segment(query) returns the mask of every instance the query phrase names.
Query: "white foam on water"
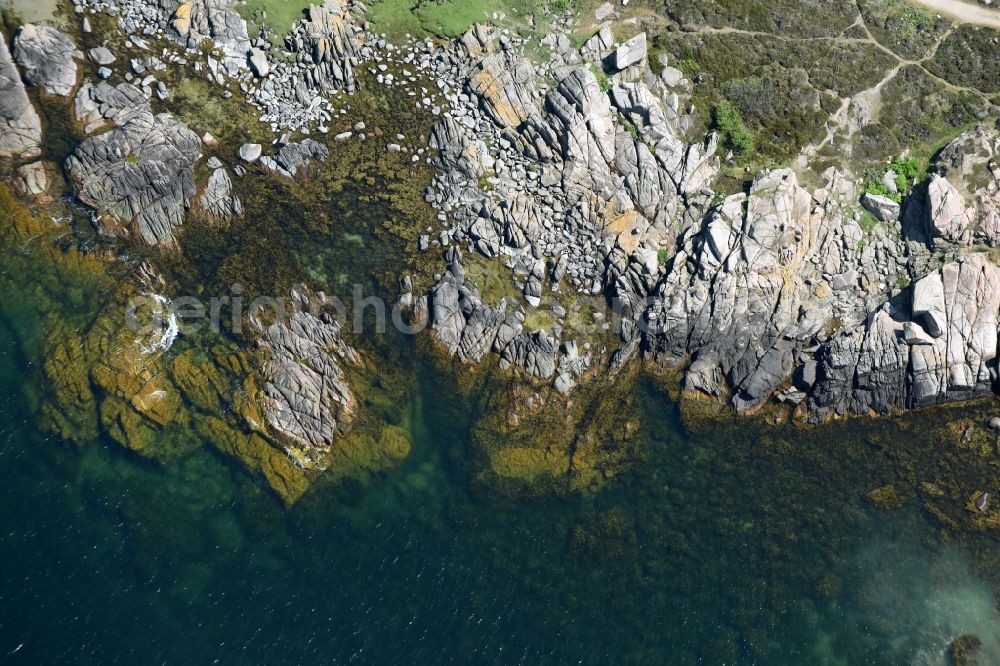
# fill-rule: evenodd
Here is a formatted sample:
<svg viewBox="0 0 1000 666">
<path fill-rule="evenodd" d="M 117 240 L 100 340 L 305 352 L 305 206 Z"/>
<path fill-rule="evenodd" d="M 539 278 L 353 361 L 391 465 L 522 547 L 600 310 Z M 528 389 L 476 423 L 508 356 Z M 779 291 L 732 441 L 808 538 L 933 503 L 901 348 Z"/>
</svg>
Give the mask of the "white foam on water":
<svg viewBox="0 0 1000 666">
<path fill-rule="evenodd" d="M 153 297 L 163 308 L 162 312 L 165 312 L 167 316 L 166 325 L 158 340 L 149 345 L 142 348 L 141 353 L 144 355 L 159 351 L 166 351 L 171 347 L 179 332 L 179 327 L 176 315 L 169 309 L 169 300 L 160 295 L 153 295 Z"/>
</svg>

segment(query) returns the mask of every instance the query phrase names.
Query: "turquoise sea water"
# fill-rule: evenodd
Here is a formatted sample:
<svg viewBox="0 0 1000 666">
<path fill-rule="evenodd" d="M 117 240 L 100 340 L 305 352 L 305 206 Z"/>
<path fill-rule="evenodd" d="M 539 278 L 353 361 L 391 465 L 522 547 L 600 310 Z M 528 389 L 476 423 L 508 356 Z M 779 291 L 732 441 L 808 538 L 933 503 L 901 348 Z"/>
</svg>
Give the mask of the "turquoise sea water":
<svg viewBox="0 0 1000 666">
<path fill-rule="evenodd" d="M 652 388 L 639 385 L 648 458 L 595 497 L 531 503 L 471 496 L 463 456 L 467 412 L 433 370 L 417 365 L 421 389 L 412 401 L 414 453 L 401 468 L 376 482 L 313 493 L 288 512 L 253 478 L 205 450 L 166 466 L 149 463 L 100 440 L 79 449 L 38 434 L 30 411 L 31 329 L 4 307 L 0 343 L 0 661 L 12 663 L 592 663 L 943 664 L 950 639 L 975 632 L 988 650 L 997 650 L 1000 628 L 988 559 L 998 546 L 988 535 L 944 540 L 914 500 L 890 513 L 874 510 L 864 500 L 865 492 L 890 482 L 905 488 L 916 479 L 934 478 L 939 443 L 920 439 L 920 421 L 841 424 L 807 431 L 722 422 L 708 434 L 685 435 L 672 405 Z M 968 471 L 987 484 L 993 464 Z"/>
</svg>

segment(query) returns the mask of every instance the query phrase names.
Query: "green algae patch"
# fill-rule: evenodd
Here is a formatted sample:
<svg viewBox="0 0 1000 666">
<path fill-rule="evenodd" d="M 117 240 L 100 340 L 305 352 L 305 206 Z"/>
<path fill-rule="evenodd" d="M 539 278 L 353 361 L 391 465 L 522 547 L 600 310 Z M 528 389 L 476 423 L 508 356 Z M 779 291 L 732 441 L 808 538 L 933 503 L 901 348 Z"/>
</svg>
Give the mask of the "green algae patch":
<svg viewBox="0 0 1000 666">
<path fill-rule="evenodd" d="M 905 497 L 892 485 L 886 485 L 872 491 L 866 496 L 870 503 L 879 509 L 888 510 L 898 509 L 904 505 L 906 501 Z"/>
<path fill-rule="evenodd" d="M 490 452 L 490 468 L 501 479 L 521 480 L 529 484 L 537 482 L 543 477 L 548 477 L 552 481 L 567 473 L 569 465 L 569 458 L 556 452 L 550 452 L 546 449 L 522 447 L 505 447 Z"/>
<path fill-rule="evenodd" d="M 20 204 L 5 184 L 0 184 L 0 244 L 0 316 L 20 322 L 27 333 L 23 341 L 26 355 L 44 359 L 39 365 L 45 390 L 36 395 L 34 401 L 41 413 L 43 428 L 73 442 L 82 443 L 96 437 L 97 423 L 96 407 L 87 376 L 86 356 L 80 331 L 88 326 L 93 312 L 100 309 L 114 288 L 112 278 L 106 272 L 104 260 L 95 254 L 86 254 L 71 245 L 63 249 L 62 239 L 69 231 L 63 224 L 58 225 L 38 211 L 34 212 Z"/>
<path fill-rule="evenodd" d="M 211 416 L 196 419 L 196 426 L 198 434 L 224 454 L 239 461 L 252 473 L 261 474 L 271 489 L 289 506 L 295 503 L 305 492 L 316 477 L 318 473 L 305 470 L 295 465 L 289 456 L 276 448 L 257 433 L 244 433 L 236 430 L 219 418 Z"/>
<path fill-rule="evenodd" d="M 87 371 L 87 364 L 83 354 L 83 343 L 78 334 L 64 323 L 56 320 L 43 344 L 45 351 L 43 366 L 44 377 L 50 389 L 50 397 L 41 406 L 41 419 L 50 431 L 69 441 L 82 445 L 98 437 L 98 421 L 95 406 L 95 400 Z"/>
<path fill-rule="evenodd" d="M 7 222 L 0 230 L 4 247 L 0 280 L 4 317 L 14 317 L 40 332 L 38 348 L 25 351 L 44 360 L 38 367 L 44 390 L 34 397 L 42 428 L 72 442 L 83 445 L 103 435 L 140 456 L 163 463 L 178 462 L 207 443 L 241 463 L 250 473 L 260 473 L 287 505 L 299 498 L 313 478 L 297 469 L 277 442 L 269 440 L 257 375 L 260 359 L 219 338 L 186 336 L 174 343 L 177 350 L 164 351 L 154 345 L 161 331 L 137 331 L 125 324 L 128 301 L 140 294 L 130 281 L 113 274 L 119 265 L 96 253 L 86 254 L 62 240 L 67 231 L 22 206 L 5 185 L 0 185 L 0 216 Z"/>
<path fill-rule="evenodd" d="M 623 375 L 608 383 L 606 379 L 583 381 L 570 397 L 562 396 L 549 386 L 533 384 L 519 377 L 504 378 L 501 371 L 501 379 L 488 381 L 481 402 L 481 415 L 472 427 L 472 458 L 479 461 L 474 472 L 476 484 L 487 494 L 534 497 L 594 492 L 633 464 L 641 455 L 641 441 L 636 435 L 640 425 L 635 416 L 635 374 Z"/>
<path fill-rule="evenodd" d="M 387 459 L 397 464 L 402 462 L 410 453 L 412 446 L 408 432 L 399 426 L 389 426 L 384 427 L 379 439 L 379 448 Z"/>
</svg>

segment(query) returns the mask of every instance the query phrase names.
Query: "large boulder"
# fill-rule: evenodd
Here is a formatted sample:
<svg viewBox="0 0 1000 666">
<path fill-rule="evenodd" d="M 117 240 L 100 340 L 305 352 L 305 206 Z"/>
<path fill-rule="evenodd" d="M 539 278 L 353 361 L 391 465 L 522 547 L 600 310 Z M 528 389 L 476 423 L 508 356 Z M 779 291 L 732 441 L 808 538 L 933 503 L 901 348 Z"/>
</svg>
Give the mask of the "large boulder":
<svg viewBox="0 0 1000 666">
<path fill-rule="evenodd" d="M 44 87 L 47 92 L 62 96 L 69 96 L 77 85 L 78 71 L 75 59 L 83 59 L 83 54 L 76 47 L 70 38 L 53 27 L 25 24 L 15 34 L 13 51 L 16 62 L 23 69 L 25 81 L 31 85 Z"/>
<path fill-rule="evenodd" d="M 6 37 L 0 32 L 0 157 L 22 156 L 31 157 L 39 155 L 42 135 L 39 116 L 31 104 L 7 46 Z"/>
<path fill-rule="evenodd" d="M 484 56 L 469 79 L 469 89 L 480 98 L 484 107 L 496 123 L 503 127 L 515 127 L 520 125 L 539 110 L 533 87 L 535 78 L 534 68 L 529 60 L 506 51 L 500 51 Z"/>
<path fill-rule="evenodd" d="M 866 193 L 861 200 L 862 206 L 880 221 L 886 222 L 898 219 L 901 210 L 900 204 L 885 196 Z"/>
<path fill-rule="evenodd" d="M 257 76 L 262 78 L 267 76 L 270 71 L 270 64 L 265 52 L 256 48 L 250 49 L 249 58 L 249 63 L 251 68 Z"/>
<path fill-rule="evenodd" d="M 975 217 L 975 209 L 966 206 L 963 196 L 947 179 L 935 173 L 928 186 L 928 208 L 930 229 L 933 235 L 951 242 L 964 242 L 968 240 L 968 233 Z"/>
<path fill-rule="evenodd" d="M 922 322 L 924 328 L 929 335 L 935 338 L 940 338 L 945 332 L 947 324 L 947 317 L 945 299 L 945 292 L 940 271 L 935 271 L 916 282 L 913 289 L 911 311 L 914 319 Z"/>
<path fill-rule="evenodd" d="M 17 190 L 26 195 L 40 197 L 44 197 L 49 187 L 49 166 L 44 162 L 39 161 L 23 165 L 16 170 L 13 182 Z"/>
<path fill-rule="evenodd" d="M 255 143 L 246 143 L 241 146 L 239 150 L 239 157 L 243 160 L 249 163 L 255 162 L 262 154 L 262 145 Z"/>
<path fill-rule="evenodd" d="M 642 62 L 646 59 L 647 53 L 647 40 L 645 31 L 631 38 L 619 46 L 614 53 L 612 57 L 612 65 L 618 70 L 622 70 Z"/>
<path fill-rule="evenodd" d="M 562 80 L 548 96 L 547 101 L 553 115 L 560 126 L 560 138 L 564 159 L 577 161 L 593 172 L 607 171 L 607 165 L 613 163 L 615 155 L 615 124 L 609 97 L 601 88 L 593 72 L 588 67 L 579 67 Z"/>
<path fill-rule="evenodd" d="M 302 465 L 308 467 L 319 465 L 332 448 L 336 436 L 345 432 L 353 420 L 356 409 L 356 400 L 348 384 L 342 366 L 344 362 L 355 364 L 361 362 L 356 352 L 341 339 L 339 323 L 326 315 L 317 316 L 304 310 L 295 312 L 285 321 L 275 322 L 264 329 L 260 344 L 267 357 L 264 367 L 266 382 L 264 389 L 267 417 L 271 427 L 292 440 L 286 449 Z"/>
<path fill-rule="evenodd" d="M 192 169 L 200 155 L 201 141 L 197 134 L 167 114 L 154 115 L 147 105 L 125 108 L 116 105 L 144 97 L 132 84 L 122 84 L 115 89 L 102 83 L 108 96 L 100 98 L 99 108 L 119 126 L 82 142 L 66 160 L 67 171 L 76 186 L 79 199 L 97 210 L 110 231 L 132 230 L 141 240 L 150 245 L 175 246 L 174 230 L 183 223 L 185 212 L 195 192 Z"/>
<path fill-rule="evenodd" d="M 220 167 L 215 169 L 210 177 L 203 193 L 199 199 L 199 206 L 210 216 L 220 218 L 240 217 L 243 213 L 241 201 L 232 191 L 232 182 L 225 168 Z"/>
</svg>

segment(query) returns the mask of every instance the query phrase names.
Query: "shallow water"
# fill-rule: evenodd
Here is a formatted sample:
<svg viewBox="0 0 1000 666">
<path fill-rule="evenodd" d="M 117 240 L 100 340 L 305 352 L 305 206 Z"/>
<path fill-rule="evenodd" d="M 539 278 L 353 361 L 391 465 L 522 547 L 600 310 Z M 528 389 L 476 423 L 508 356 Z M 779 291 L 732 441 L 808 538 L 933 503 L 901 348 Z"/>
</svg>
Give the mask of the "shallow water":
<svg viewBox="0 0 1000 666">
<path fill-rule="evenodd" d="M 300 663 L 421 661 L 430 663 L 576 661 L 748 663 L 943 663 L 948 640 L 975 631 L 991 651 L 998 648 L 994 592 L 968 561 L 964 542 L 939 544 L 934 526 L 912 506 L 883 514 L 865 504 L 862 493 L 903 476 L 903 456 L 872 442 L 895 427 L 892 423 L 835 425 L 812 432 L 722 423 L 705 436 L 684 435 L 673 406 L 650 386 L 639 385 L 649 453 L 642 465 L 592 498 L 541 502 L 490 501 L 470 495 L 462 455 L 469 405 L 456 405 L 434 370 L 415 362 L 421 388 L 411 407 L 412 455 L 400 469 L 372 484 L 317 490 L 287 513 L 257 480 L 204 450 L 166 466 L 152 465 L 101 441 L 78 449 L 40 436 L 30 414 L 27 357 L 28 319 L 6 307 L 0 323 L 0 559 L 0 660 L 16 663 Z M 936 464 L 917 437 L 910 449 L 919 475 Z"/>
</svg>

